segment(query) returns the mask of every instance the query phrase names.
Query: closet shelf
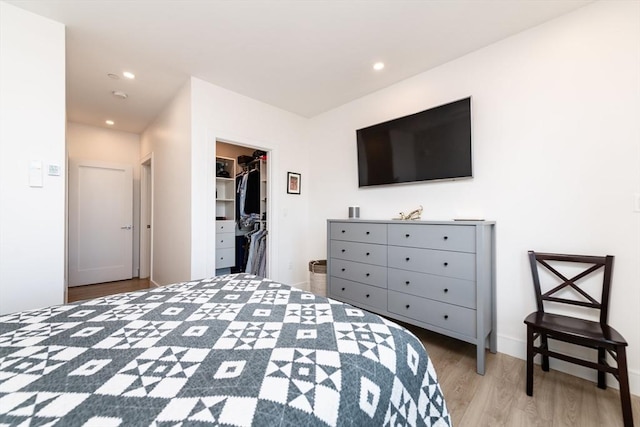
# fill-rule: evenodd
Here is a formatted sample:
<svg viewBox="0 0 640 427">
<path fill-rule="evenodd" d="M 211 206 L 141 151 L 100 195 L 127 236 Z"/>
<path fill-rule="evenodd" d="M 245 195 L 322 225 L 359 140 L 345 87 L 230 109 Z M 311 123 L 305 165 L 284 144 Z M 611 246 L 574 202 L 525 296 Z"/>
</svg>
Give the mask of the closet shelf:
<svg viewBox="0 0 640 427">
<path fill-rule="evenodd" d="M 215 258 L 214 265 L 216 272 L 225 269 L 229 269 L 235 265 L 235 218 L 236 189 L 235 184 L 236 163 L 234 158 L 216 156 L 216 174 L 220 173 L 224 176 L 216 176 L 215 185 L 216 185 L 215 200 L 216 219 L 215 230 Z"/>
</svg>

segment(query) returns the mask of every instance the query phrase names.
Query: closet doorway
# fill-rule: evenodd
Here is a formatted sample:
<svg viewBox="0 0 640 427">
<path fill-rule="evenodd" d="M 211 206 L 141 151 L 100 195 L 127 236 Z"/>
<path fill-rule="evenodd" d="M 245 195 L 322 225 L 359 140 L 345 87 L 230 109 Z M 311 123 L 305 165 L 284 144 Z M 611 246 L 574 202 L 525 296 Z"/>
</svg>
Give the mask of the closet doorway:
<svg viewBox="0 0 640 427">
<path fill-rule="evenodd" d="M 216 275 L 243 272 L 268 277 L 269 219 L 268 213 L 269 171 L 270 151 L 258 148 L 241 145 L 237 143 L 217 139 L 216 144 L 216 163 L 215 168 L 216 190 L 215 202 L 216 218 Z"/>
</svg>

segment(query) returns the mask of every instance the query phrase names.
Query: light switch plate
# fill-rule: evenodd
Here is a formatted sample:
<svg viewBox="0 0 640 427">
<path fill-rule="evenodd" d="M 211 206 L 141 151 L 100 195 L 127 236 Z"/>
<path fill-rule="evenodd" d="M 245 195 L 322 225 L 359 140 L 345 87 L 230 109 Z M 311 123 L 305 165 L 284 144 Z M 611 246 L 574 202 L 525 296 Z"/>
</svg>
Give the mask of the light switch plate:
<svg viewBox="0 0 640 427">
<path fill-rule="evenodd" d="M 48 167 L 48 175 L 51 176 L 60 176 L 60 167 L 59 165 L 51 164 Z"/>
</svg>

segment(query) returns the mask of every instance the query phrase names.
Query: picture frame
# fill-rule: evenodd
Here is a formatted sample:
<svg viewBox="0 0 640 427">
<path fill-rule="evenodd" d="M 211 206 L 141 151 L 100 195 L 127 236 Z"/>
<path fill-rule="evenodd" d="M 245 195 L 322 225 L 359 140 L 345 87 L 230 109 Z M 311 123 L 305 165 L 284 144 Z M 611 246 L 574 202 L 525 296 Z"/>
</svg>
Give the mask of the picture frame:
<svg viewBox="0 0 640 427">
<path fill-rule="evenodd" d="M 301 174 L 293 172 L 287 172 L 287 193 L 290 194 L 297 194 L 297 195 L 301 194 Z"/>
</svg>

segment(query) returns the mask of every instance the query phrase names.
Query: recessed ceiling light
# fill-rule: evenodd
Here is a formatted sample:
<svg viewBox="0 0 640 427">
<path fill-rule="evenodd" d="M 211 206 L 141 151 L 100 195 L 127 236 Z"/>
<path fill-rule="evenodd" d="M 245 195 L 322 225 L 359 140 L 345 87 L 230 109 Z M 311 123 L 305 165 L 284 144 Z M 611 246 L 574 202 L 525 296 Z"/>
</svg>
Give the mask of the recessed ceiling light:
<svg viewBox="0 0 640 427">
<path fill-rule="evenodd" d="M 116 123 L 112 120 L 106 120 L 105 123 L 110 126 L 112 126 Z"/>
<path fill-rule="evenodd" d="M 119 91 L 115 90 L 117 91 L 112 91 L 113 96 L 114 96 L 118 98 L 124 99 L 128 98 L 128 96 L 125 92 Z"/>
<path fill-rule="evenodd" d="M 385 66 L 386 65 L 382 62 L 376 62 L 373 66 L 374 70 L 378 71 L 383 69 Z"/>
<path fill-rule="evenodd" d="M 117 80 L 120 78 L 118 75 L 112 73 L 108 73 L 107 76 L 112 79 Z"/>
<path fill-rule="evenodd" d="M 124 77 L 128 79 L 135 79 L 135 74 L 132 73 L 128 71 L 124 71 L 123 74 Z"/>
</svg>

